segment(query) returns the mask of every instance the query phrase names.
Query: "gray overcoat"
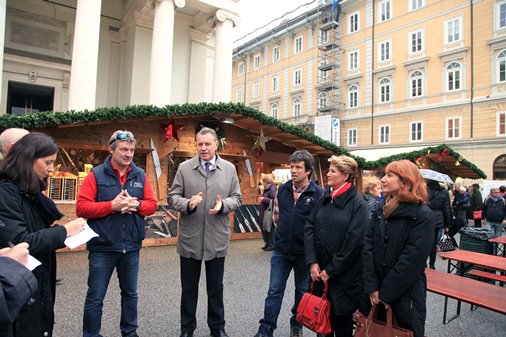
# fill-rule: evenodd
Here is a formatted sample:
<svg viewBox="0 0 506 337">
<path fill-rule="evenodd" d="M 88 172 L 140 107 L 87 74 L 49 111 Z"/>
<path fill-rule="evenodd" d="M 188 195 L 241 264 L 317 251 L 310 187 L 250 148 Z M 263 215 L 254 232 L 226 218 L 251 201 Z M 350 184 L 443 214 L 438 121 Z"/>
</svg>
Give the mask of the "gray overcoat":
<svg viewBox="0 0 506 337">
<path fill-rule="evenodd" d="M 215 169 L 207 176 L 198 156 L 188 160 L 180 164 L 170 191 L 168 195 L 168 204 L 181 213 L 178 235 L 177 251 L 183 257 L 206 261 L 211 259 L 225 257 L 228 251 L 230 236 L 230 228 L 229 213 L 239 208 L 242 203 L 242 197 L 235 167 L 233 164 L 216 155 Z M 203 200 L 192 212 L 188 212 L 188 206 L 191 196 L 198 194 L 199 192 L 203 192 Z M 217 194 L 222 198 L 223 205 L 222 212 L 214 215 L 208 213 L 214 207 Z"/>
</svg>

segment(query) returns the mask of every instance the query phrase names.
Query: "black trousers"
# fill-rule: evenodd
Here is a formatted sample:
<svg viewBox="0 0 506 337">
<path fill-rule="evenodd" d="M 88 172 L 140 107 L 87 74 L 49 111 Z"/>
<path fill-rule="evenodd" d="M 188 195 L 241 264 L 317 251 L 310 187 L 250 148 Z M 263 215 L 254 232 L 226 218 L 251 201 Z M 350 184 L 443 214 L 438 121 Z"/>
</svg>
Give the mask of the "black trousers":
<svg viewBox="0 0 506 337">
<path fill-rule="evenodd" d="M 333 331 L 329 334 L 325 335 L 317 334 L 318 337 L 353 337 L 353 318 L 351 314 L 346 316 L 337 316 L 331 313 L 330 317 L 330 321 Z"/>
<path fill-rule="evenodd" d="M 196 317 L 196 311 L 198 299 L 199 282 L 201 272 L 202 260 L 180 257 L 181 281 L 182 292 L 181 301 L 181 332 L 193 332 L 196 328 L 197 324 Z M 212 333 L 219 330 L 224 330 L 225 323 L 224 316 L 223 289 L 224 262 L 226 258 L 216 258 L 205 262 L 206 280 L 206 284 L 208 299 L 208 306 L 207 323 Z"/>
<path fill-rule="evenodd" d="M 443 228 L 435 228 L 433 245 L 429 256 L 429 267 L 433 268 L 435 265 L 436 258 L 437 252 L 437 247 L 442 235 L 440 232 L 444 232 Z"/>
</svg>

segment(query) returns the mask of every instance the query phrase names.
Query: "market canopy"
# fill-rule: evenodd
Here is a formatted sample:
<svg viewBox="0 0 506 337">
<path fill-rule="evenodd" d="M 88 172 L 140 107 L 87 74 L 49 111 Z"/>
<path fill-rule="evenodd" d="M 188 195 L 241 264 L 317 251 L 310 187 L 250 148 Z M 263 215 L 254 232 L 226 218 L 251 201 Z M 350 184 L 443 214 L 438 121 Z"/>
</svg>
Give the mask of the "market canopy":
<svg viewBox="0 0 506 337">
<path fill-rule="evenodd" d="M 297 126 L 291 125 L 277 119 L 270 117 L 255 109 L 242 104 L 226 103 L 200 103 L 196 104 L 168 105 L 164 107 L 146 106 L 136 106 L 100 108 L 93 111 L 47 112 L 28 114 L 23 116 L 9 115 L 0 116 L 0 130 L 13 127 L 19 127 L 29 129 L 38 129 L 54 127 L 70 127 L 89 126 L 127 120 L 137 122 L 158 120 L 162 121 L 197 118 L 219 122 L 227 118 L 236 126 L 250 133 L 258 135 L 262 132 L 264 136 L 278 143 L 291 148 L 308 150 L 314 155 L 320 157 L 329 157 L 334 154 L 351 156 L 356 160 L 360 168 L 371 170 L 381 170 L 394 160 L 407 159 L 424 168 L 428 168 L 449 175 L 453 180 L 457 177 L 476 179 L 481 178 L 486 178 L 486 174 L 451 148 L 444 144 L 434 147 L 429 147 L 410 152 L 397 154 L 367 162 L 364 158 L 350 154 L 347 150 L 321 138 Z"/>
<path fill-rule="evenodd" d="M 454 180 L 458 177 L 473 179 L 487 178 L 486 174 L 480 169 L 457 152 L 445 144 L 434 147 L 427 147 L 419 150 L 403 153 L 396 154 L 391 156 L 381 158 L 374 161 L 367 161 L 363 168 L 370 170 L 383 170 L 389 163 L 397 160 L 406 159 L 411 161 L 421 168 L 425 168 L 446 174 Z"/>
<path fill-rule="evenodd" d="M 69 112 L 45 112 L 20 116 L 8 115 L 0 116 L 0 130 L 13 127 L 19 127 L 29 129 L 38 129 L 52 127 L 68 127 L 87 126 L 110 123 L 127 119 L 133 122 L 151 121 L 155 120 L 166 121 L 172 119 L 176 120 L 196 118 L 210 122 L 218 122 L 226 120 L 237 127 L 259 136 L 261 129 L 264 136 L 278 143 L 294 149 L 306 149 L 314 155 L 321 157 L 329 157 L 334 154 L 339 155 L 343 154 L 353 157 L 361 167 L 365 164 L 365 159 L 350 154 L 347 150 L 321 138 L 301 128 L 268 116 L 257 110 L 242 104 L 226 103 L 200 103 L 198 104 L 168 105 L 162 108 L 151 106 L 128 106 L 124 108 L 115 107 L 98 109 L 93 111 Z"/>
</svg>

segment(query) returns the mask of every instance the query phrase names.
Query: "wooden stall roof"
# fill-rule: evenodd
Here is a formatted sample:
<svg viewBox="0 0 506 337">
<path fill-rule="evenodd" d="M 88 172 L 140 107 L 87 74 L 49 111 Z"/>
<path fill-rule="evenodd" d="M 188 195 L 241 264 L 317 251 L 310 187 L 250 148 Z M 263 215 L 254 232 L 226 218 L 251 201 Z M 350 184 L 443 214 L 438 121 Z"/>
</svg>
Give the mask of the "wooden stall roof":
<svg viewBox="0 0 506 337">
<path fill-rule="evenodd" d="M 485 173 L 475 165 L 469 161 L 463 158 L 463 156 L 445 144 L 442 144 L 436 147 L 427 147 L 423 149 L 410 152 L 403 153 L 381 158 L 375 161 L 367 161 L 363 168 L 371 170 L 383 170 L 390 162 L 403 159 L 406 159 L 418 164 L 423 165 L 425 160 L 426 168 L 431 168 L 437 171 L 448 174 L 453 179 L 459 177 L 473 179 L 487 178 Z"/>
<path fill-rule="evenodd" d="M 240 128 L 258 135 L 261 129 L 262 129 L 264 136 L 289 147 L 307 150 L 315 156 L 329 157 L 334 153 L 350 155 L 345 149 L 341 148 L 336 152 L 334 147 L 331 149 L 323 145 L 318 144 L 306 138 L 300 134 L 292 134 L 289 130 L 285 131 L 277 126 L 272 126 L 256 119 L 239 115 L 228 116 L 234 119 L 234 125 Z M 318 137 L 320 141 L 325 141 Z M 302 131 L 307 132 L 302 129 Z"/>
<path fill-rule="evenodd" d="M 52 127 L 58 128 L 87 126 L 111 123 L 121 120 L 138 121 L 144 121 L 197 118 L 202 119 L 213 119 L 217 121 L 227 117 L 233 119 L 235 126 L 257 135 L 263 130 L 264 136 L 288 147 L 299 149 L 306 149 L 314 155 L 320 157 L 329 157 L 333 154 L 339 155 L 343 154 L 355 158 L 360 167 L 365 164 L 365 159 L 350 154 L 347 150 L 321 138 L 299 127 L 291 125 L 263 114 L 257 110 L 242 104 L 226 103 L 201 103 L 197 104 L 169 105 L 162 108 L 151 106 L 130 106 L 123 108 L 115 107 L 98 109 L 93 111 L 69 112 L 45 112 L 21 116 L 4 115 L 0 117 L 0 130 L 12 127 L 20 127 L 28 129 L 38 129 Z"/>
<path fill-rule="evenodd" d="M 380 170 L 394 160 L 407 159 L 415 162 L 420 158 L 427 158 L 433 165 L 438 167 L 453 178 L 458 177 L 475 179 L 480 178 L 486 178 L 486 174 L 473 164 L 445 144 L 407 153 L 402 153 L 372 161 L 366 162 L 364 158 L 352 155 L 346 150 L 299 127 L 288 124 L 268 116 L 255 109 L 242 104 L 228 103 L 197 103 L 199 104 L 168 105 L 164 107 L 144 106 L 129 106 L 122 108 L 117 107 L 97 109 L 93 111 L 67 112 L 45 112 L 21 116 L 9 115 L 0 116 L 0 131 L 12 127 L 20 127 L 28 129 L 39 129 L 51 127 L 75 127 L 111 123 L 121 120 L 138 121 L 145 121 L 195 118 L 220 120 L 225 117 L 234 118 L 234 125 L 258 136 L 262 128 L 265 137 L 269 137 L 273 140 L 288 147 L 300 149 L 306 149 L 318 157 L 328 157 L 333 154 L 339 155 L 343 154 L 354 158 L 362 169 Z"/>
</svg>

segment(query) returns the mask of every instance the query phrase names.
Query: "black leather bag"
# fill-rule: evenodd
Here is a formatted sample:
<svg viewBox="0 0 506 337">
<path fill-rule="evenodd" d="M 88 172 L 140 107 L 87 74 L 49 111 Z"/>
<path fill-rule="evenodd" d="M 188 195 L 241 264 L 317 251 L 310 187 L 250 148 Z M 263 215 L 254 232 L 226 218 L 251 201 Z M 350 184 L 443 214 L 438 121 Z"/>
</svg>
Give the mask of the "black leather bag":
<svg viewBox="0 0 506 337">
<path fill-rule="evenodd" d="M 439 242 L 439 247 L 442 252 L 452 251 L 457 249 L 458 247 L 458 245 L 454 237 L 451 237 L 447 235 L 444 235 Z"/>
</svg>

